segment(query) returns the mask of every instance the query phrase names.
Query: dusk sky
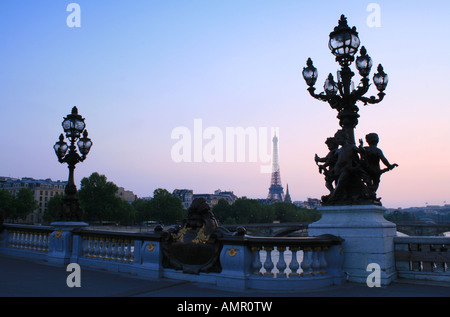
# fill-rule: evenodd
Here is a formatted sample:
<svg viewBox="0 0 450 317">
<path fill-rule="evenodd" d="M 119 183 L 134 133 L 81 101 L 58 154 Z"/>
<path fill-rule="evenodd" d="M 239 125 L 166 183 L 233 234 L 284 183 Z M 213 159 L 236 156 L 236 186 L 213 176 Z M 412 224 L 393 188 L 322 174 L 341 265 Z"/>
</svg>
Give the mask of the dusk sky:
<svg viewBox="0 0 450 317">
<path fill-rule="evenodd" d="M 212 193 L 217 189 L 233 191 L 239 197 L 266 198 L 270 184 L 270 173 L 261 172 L 261 166 L 270 164 L 265 157 L 270 153 L 271 137 L 262 132 L 277 128 L 282 185 L 288 184 L 292 200 L 318 198 L 328 193 L 314 160 L 314 155 L 324 156 L 328 153 L 324 141 L 339 129 L 337 112 L 326 103 L 314 99 L 308 94 L 301 72 L 309 56 L 320 73 L 316 87 L 319 93 L 329 72 L 335 74 L 339 67 L 328 47 L 329 34 L 337 24 L 341 14 L 347 16 L 349 26 L 356 26 L 361 42 L 374 62 L 370 80 L 380 62 L 389 76 L 385 99 L 380 104 L 359 107 L 360 120 L 355 132 L 357 140 L 372 132 L 380 134 L 379 146 L 391 163 L 398 163 L 399 167 L 383 175 L 378 193 L 384 206 L 390 208 L 450 204 L 450 102 L 449 93 L 450 55 L 450 1 L 398 1 L 202 0 L 126 1 L 78 0 L 80 27 L 71 27 L 67 24 L 69 0 L 1 0 L 0 5 L 0 176 L 61 180 L 67 180 L 68 166 L 58 162 L 52 147 L 62 132 L 61 122 L 75 105 L 84 118 L 93 146 L 86 160 L 76 166 L 75 179 L 78 188 L 82 178 L 96 172 L 106 175 L 109 180 L 141 197 L 150 196 L 156 188 L 174 189 L 188 188 L 197 193 Z M 247 157 L 243 162 L 227 162 L 226 130 L 239 127 L 258 130 L 258 153 L 256 163 Z M 223 132 L 223 162 L 208 162 L 208 157 L 200 157 L 200 162 L 194 162 L 195 147 L 206 148 L 210 131 Z M 174 131 L 189 131 L 192 137 L 191 162 L 177 162 L 172 151 L 180 140 L 172 138 Z M 196 123 L 202 122 L 203 144 L 195 144 Z M 355 87 L 361 78 L 353 64 Z M 377 94 L 375 87 L 371 87 L 368 96 Z M 263 155 L 264 146 L 269 147 L 269 152 Z"/>
</svg>

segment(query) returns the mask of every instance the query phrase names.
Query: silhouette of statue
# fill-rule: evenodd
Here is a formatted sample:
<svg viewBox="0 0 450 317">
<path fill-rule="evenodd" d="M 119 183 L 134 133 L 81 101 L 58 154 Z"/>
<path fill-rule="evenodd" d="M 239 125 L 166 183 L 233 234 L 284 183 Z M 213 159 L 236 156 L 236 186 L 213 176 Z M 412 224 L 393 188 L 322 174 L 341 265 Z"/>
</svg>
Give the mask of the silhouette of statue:
<svg viewBox="0 0 450 317">
<path fill-rule="evenodd" d="M 329 152 L 325 157 L 321 158 L 315 153 L 315 161 L 319 168 L 319 172 L 324 174 L 325 178 L 325 187 L 329 190 L 331 194 L 334 190 L 333 182 L 335 181 L 334 175 L 334 166 L 336 162 L 337 158 L 337 154 L 336 153 L 339 145 L 334 137 L 330 137 L 324 142 L 328 146 Z M 321 165 L 317 163 L 325 163 Z"/>
<path fill-rule="evenodd" d="M 334 166 L 334 170 L 335 190 L 327 197 L 322 197 L 322 200 L 330 204 L 352 204 L 359 203 L 367 197 L 367 193 L 364 189 L 364 185 L 361 180 L 361 167 L 358 148 L 354 144 L 350 142 L 350 138 L 345 130 L 338 130 L 334 137 L 339 146 L 336 152 L 336 162 Z"/>
<path fill-rule="evenodd" d="M 364 182 L 366 183 L 372 195 L 376 195 L 376 192 L 379 186 L 380 180 L 381 175 L 386 172 L 389 171 L 398 166 L 398 164 L 390 164 L 384 155 L 381 149 L 377 147 L 379 140 L 379 136 L 375 133 L 370 133 L 366 135 L 366 140 L 369 145 L 364 147 L 362 139 L 359 140 L 360 144 L 359 148 L 360 150 L 362 162 L 362 166 L 365 172 Z M 380 160 L 386 166 L 385 170 L 380 168 Z"/>
</svg>

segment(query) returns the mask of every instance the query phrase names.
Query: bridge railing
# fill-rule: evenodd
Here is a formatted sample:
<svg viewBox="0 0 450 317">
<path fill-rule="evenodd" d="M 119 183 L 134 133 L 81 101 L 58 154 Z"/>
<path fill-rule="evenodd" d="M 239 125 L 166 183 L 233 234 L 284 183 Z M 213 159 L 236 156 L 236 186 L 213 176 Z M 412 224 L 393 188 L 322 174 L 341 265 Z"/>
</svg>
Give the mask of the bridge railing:
<svg viewBox="0 0 450 317">
<path fill-rule="evenodd" d="M 93 230 L 86 228 L 64 230 L 53 227 L 5 224 L 0 235 L 0 253 L 8 255 L 52 263 L 58 265 L 66 265 L 70 263 L 78 263 L 82 267 L 106 270 L 114 272 L 126 272 L 151 279 L 170 278 L 210 283 L 219 286 L 246 289 L 298 289 L 322 287 L 342 283 L 345 279 L 342 267 L 343 260 L 342 239 L 329 235 L 317 237 L 275 237 L 229 236 L 220 239 L 221 246 L 220 259 L 221 273 L 209 273 L 189 274 L 182 271 L 164 267 L 161 243 L 161 235 L 157 233 L 135 233 Z M 450 280 L 449 264 L 450 260 L 450 238 L 440 237 L 395 237 L 394 242 L 396 267 L 398 278 L 415 281 L 424 280 L 449 284 Z"/>
<path fill-rule="evenodd" d="M 221 273 L 209 273 L 189 274 L 182 271 L 164 267 L 161 243 L 161 235 L 157 233 L 138 233 L 105 231 L 79 228 L 68 231 L 51 227 L 29 226 L 15 226 L 7 224 L 0 236 L 0 253 L 16 256 L 25 257 L 60 265 L 66 265 L 70 263 L 78 263 L 81 267 L 106 270 L 114 272 L 126 272 L 148 278 L 169 278 L 210 283 L 219 286 L 246 289 L 288 289 L 315 288 L 341 283 L 345 280 L 342 269 L 343 256 L 341 246 L 342 239 L 332 236 L 289 238 L 254 237 L 248 236 L 228 236 L 219 240 L 221 246 L 220 259 Z"/>
<path fill-rule="evenodd" d="M 413 237 L 398 237 L 394 238 L 396 266 L 398 277 L 404 279 L 450 283 L 450 237 L 421 237 L 415 236 Z"/>
<path fill-rule="evenodd" d="M 55 231 L 53 227 L 43 226 L 34 226 L 15 224 L 8 224 L 3 233 L 0 230 L 0 249 L 6 250 L 9 249 L 11 253 L 15 255 L 39 259 L 43 259 L 47 258 L 49 250 L 50 234 Z"/>
</svg>

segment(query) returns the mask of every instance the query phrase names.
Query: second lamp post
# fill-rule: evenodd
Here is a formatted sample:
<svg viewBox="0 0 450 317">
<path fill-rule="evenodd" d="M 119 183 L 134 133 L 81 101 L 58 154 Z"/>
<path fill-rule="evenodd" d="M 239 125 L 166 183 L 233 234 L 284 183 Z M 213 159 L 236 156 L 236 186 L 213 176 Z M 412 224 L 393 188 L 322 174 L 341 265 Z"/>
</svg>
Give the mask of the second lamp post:
<svg viewBox="0 0 450 317">
<path fill-rule="evenodd" d="M 80 221 L 83 213 L 79 205 L 77 194 L 77 189 L 74 180 L 74 170 L 77 163 L 84 161 L 92 146 L 92 142 L 88 137 L 87 129 L 85 131 L 85 125 L 84 118 L 78 114 L 78 109 L 73 107 L 71 114 L 67 115 L 62 122 L 62 126 L 66 136 L 70 143 L 69 146 L 64 140 L 64 134 L 60 135 L 59 140 L 53 147 L 60 163 L 68 163 L 69 173 L 68 183 L 66 186 L 61 209 L 59 215 L 57 216 L 59 220 L 74 221 Z M 81 157 L 78 153 L 75 144 L 77 144 Z"/>
</svg>

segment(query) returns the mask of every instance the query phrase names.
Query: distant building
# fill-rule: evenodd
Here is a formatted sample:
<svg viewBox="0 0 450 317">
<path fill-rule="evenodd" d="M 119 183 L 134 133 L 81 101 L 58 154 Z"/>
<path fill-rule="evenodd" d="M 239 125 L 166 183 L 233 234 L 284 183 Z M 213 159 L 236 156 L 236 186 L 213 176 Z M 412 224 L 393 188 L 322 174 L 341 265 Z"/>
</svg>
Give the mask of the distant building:
<svg viewBox="0 0 450 317">
<path fill-rule="evenodd" d="M 257 199 L 258 203 L 260 204 L 269 205 L 277 202 L 281 202 L 277 199 L 269 199 L 265 198 L 267 199 Z"/>
<path fill-rule="evenodd" d="M 192 203 L 193 197 L 193 190 L 187 189 L 176 189 L 173 191 L 173 195 L 179 198 L 182 202 L 184 209 L 188 209 Z"/>
<path fill-rule="evenodd" d="M 296 206 L 308 209 L 313 209 L 321 206 L 321 200 L 319 199 L 311 198 L 307 198 L 307 201 L 297 201 L 293 202 Z"/>
<path fill-rule="evenodd" d="M 288 203 L 292 203 L 291 197 L 290 197 L 288 184 L 287 183 L 286 194 L 284 200 L 284 202 Z"/>
<path fill-rule="evenodd" d="M 219 200 L 222 199 L 226 200 L 229 204 L 233 204 L 238 197 L 231 191 L 222 191 L 219 189 L 214 192 L 214 194 L 195 194 L 193 195 L 193 199 L 200 198 L 205 198 L 206 202 L 212 207 L 218 204 Z"/>
<path fill-rule="evenodd" d="M 118 197 L 130 203 L 134 202 L 136 199 L 136 195 L 131 191 L 126 190 L 122 187 L 119 187 L 117 192 L 116 195 Z"/>
<path fill-rule="evenodd" d="M 193 194 L 193 190 L 187 189 L 176 189 L 173 191 L 173 195 L 180 198 L 182 202 L 184 208 L 187 209 L 191 206 L 193 200 L 197 198 L 204 198 L 208 204 L 212 207 L 216 205 L 220 199 L 225 199 L 229 204 L 233 204 L 238 197 L 231 191 L 222 191 L 219 189 L 214 192 L 214 194 Z"/>
<path fill-rule="evenodd" d="M 52 181 L 51 179 L 39 180 L 31 178 L 24 178 L 20 179 L 7 177 L 0 177 L 0 189 L 8 190 L 13 195 L 17 195 L 21 188 L 28 188 L 33 191 L 34 199 L 38 204 L 38 209 L 34 210 L 33 213 L 27 216 L 26 222 L 41 223 L 42 221 L 42 217 L 47 208 L 48 201 L 57 194 L 63 195 L 68 181 Z"/>
</svg>

